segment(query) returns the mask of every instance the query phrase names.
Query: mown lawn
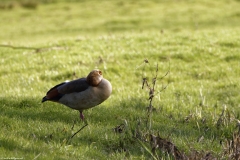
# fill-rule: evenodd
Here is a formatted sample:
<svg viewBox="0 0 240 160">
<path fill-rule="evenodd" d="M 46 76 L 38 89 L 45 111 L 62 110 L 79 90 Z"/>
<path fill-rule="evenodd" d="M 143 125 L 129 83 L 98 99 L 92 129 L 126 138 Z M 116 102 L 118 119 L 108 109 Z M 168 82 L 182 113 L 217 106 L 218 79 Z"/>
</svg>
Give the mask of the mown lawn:
<svg viewBox="0 0 240 160">
<path fill-rule="evenodd" d="M 221 0 L 217 1 L 197 0 L 172 0 L 126 1 L 122 0 L 108 1 L 74 1 L 68 2 L 63 0 L 19 1 L 8 1 L 0 0 L 0 7 L 0 99 L 0 158 L 49 159 L 141 159 L 157 158 L 150 154 L 149 140 L 142 140 L 150 134 L 158 135 L 170 141 L 183 153 L 190 155 L 195 150 L 204 154 L 211 153 L 212 157 L 220 158 L 229 156 L 223 154 L 226 141 L 231 138 L 233 133 L 237 131 L 236 125 L 240 115 L 239 77 L 240 73 L 240 0 Z M 69 137 L 84 125 L 79 118 L 78 112 L 59 104 L 49 102 L 42 104 L 41 100 L 50 87 L 66 80 L 71 80 L 87 75 L 94 67 L 102 70 L 105 78 L 112 82 L 113 92 L 110 98 L 99 106 L 84 112 L 89 125 L 69 141 Z M 142 78 L 147 77 L 149 84 L 154 77 L 157 63 L 159 67 L 158 77 L 163 76 L 170 71 L 163 79 L 158 78 L 153 100 L 153 105 L 155 109 L 152 113 L 150 129 L 146 127 L 148 99 L 148 91 L 146 87 L 142 90 Z M 168 159 L 170 155 L 158 153 L 158 158 Z M 114 129 L 121 124 L 125 127 L 121 131 Z M 145 64 L 144 59 L 148 59 L 149 63 Z M 161 89 L 166 86 L 165 90 Z"/>
</svg>

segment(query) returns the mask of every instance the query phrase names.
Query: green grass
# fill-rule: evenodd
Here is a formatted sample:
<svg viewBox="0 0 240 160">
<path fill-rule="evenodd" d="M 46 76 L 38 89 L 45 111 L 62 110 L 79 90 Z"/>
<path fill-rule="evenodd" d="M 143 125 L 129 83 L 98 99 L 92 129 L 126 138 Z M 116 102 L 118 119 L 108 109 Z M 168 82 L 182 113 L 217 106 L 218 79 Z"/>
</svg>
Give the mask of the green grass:
<svg viewBox="0 0 240 160">
<path fill-rule="evenodd" d="M 0 138 L 0 158 L 12 157 L 30 159 L 147 159 L 151 157 L 144 147 L 131 137 L 139 120 L 141 129 L 145 131 L 144 122 L 146 118 L 146 107 L 148 103 L 148 91 L 141 89 L 142 82 L 143 60 L 147 58 L 151 64 L 146 66 L 144 73 L 151 81 L 157 62 L 159 66 L 159 76 L 163 76 L 170 68 L 170 73 L 161 81 L 157 82 L 157 90 L 161 90 L 162 86 L 168 84 L 168 88 L 154 97 L 153 105 L 157 110 L 153 114 L 152 120 L 153 124 L 151 131 L 155 134 L 159 133 L 164 138 L 168 138 L 183 152 L 189 153 L 189 148 L 193 148 L 199 151 L 209 151 L 219 158 L 223 152 L 220 142 L 229 138 L 236 129 L 234 118 L 239 119 L 240 107 L 239 85 L 240 65 L 240 28 L 239 13 L 240 1 L 234 0 L 222 0 L 211 2 L 206 0 L 160 1 L 126 1 L 122 0 L 110 1 L 91 1 L 69 2 L 53 0 L 52 1 L 42 0 L 35 3 L 33 7 L 27 7 L 21 4 L 27 1 L 0 1 L 0 57 L 0 125 L 1 129 Z M 84 112 L 89 124 L 67 144 L 67 139 L 83 125 L 79 118 L 78 112 L 61 105 L 49 102 L 41 104 L 41 99 L 49 88 L 63 81 L 85 76 L 94 68 L 102 69 L 105 78 L 112 82 L 113 92 L 109 100 L 98 106 Z M 113 128 L 123 123 L 129 124 L 125 132 L 121 134 L 114 133 Z M 225 104 L 227 108 L 224 117 L 224 123 L 217 129 L 217 122 Z M 50 47 L 37 53 L 35 49 L 28 49 L 23 47 L 36 48 Z M 201 142 L 197 142 L 201 136 L 205 137 Z M 74 120 L 76 123 L 72 130 Z M 229 113 L 231 119 L 227 119 Z"/>
</svg>

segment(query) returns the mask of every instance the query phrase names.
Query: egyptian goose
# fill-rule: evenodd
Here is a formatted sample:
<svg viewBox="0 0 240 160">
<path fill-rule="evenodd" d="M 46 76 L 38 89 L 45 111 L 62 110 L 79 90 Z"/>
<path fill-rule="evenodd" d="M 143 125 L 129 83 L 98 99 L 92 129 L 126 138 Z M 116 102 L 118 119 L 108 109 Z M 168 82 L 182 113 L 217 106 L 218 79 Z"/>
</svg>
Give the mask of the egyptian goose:
<svg viewBox="0 0 240 160">
<path fill-rule="evenodd" d="M 42 102 L 48 101 L 57 102 L 65 105 L 80 112 L 80 117 L 83 121 L 84 119 L 83 110 L 88 109 L 94 107 L 99 104 L 106 100 L 110 95 L 112 91 L 112 87 L 110 82 L 107 80 L 103 78 L 102 73 L 100 70 L 94 70 L 90 72 L 86 78 L 82 78 L 68 82 L 64 82 L 55 86 L 48 91 L 45 97 L 43 97 Z"/>
</svg>

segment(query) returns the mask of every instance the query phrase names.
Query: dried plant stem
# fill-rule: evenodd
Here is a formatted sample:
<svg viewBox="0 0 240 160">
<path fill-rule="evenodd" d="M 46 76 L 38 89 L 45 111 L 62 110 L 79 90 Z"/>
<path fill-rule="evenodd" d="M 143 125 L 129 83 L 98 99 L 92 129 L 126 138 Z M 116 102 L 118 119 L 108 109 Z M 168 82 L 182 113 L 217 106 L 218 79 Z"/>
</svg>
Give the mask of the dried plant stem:
<svg viewBox="0 0 240 160">
<path fill-rule="evenodd" d="M 149 103 L 148 107 L 147 118 L 146 125 L 149 131 L 151 130 L 152 122 L 152 115 L 153 107 L 154 109 L 152 102 L 153 104 L 153 99 L 155 95 L 155 91 L 156 83 L 158 79 L 160 80 L 161 80 L 167 76 L 170 72 L 170 66 L 169 64 L 169 69 L 164 76 L 163 76 L 159 78 L 158 77 L 158 75 L 159 67 L 157 63 L 156 67 L 155 74 L 153 78 L 152 77 L 152 81 L 151 86 L 148 82 L 147 77 L 145 77 L 144 78 L 143 73 L 145 70 L 145 65 L 150 63 L 149 62 L 146 58 L 144 61 L 144 65 L 145 64 L 142 71 L 142 81 L 143 81 L 142 85 L 142 89 L 146 86 L 149 91 Z M 159 93 L 166 89 L 168 85 L 164 86 L 163 86 L 161 90 L 156 93 Z"/>
<path fill-rule="evenodd" d="M 69 138 L 71 139 L 83 129 L 89 124 L 86 124 L 82 127 Z"/>
<path fill-rule="evenodd" d="M 147 120 L 148 128 L 149 132 L 151 130 L 152 122 L 152 115 L 153 107 L 152 103 L 154 96 L 155 88 L 158 75 L 158 65 L 157 63 L 156 70 L 156 74 L 154 78 L 152 80 L 152 87 L 149 85 L 147 81 L 146 80 L 146 84 L 149 89 L 149 104 L 148 109 Z"/>
<path fill-rule="evenodd" d="M 67 140 L 67 143 L 76 135 L 88 125 L 87 123 L 83 126 L 76 132 Z"/>
<path fill-rule="evenodd" d="M 21 49 L 30 50 L 34 50 L 35 52 L 36 53 L 37 53 L 49 50 L 57 50 L 66 49 L 63 47 L 59 46 L 45 47 L 32 47 L 18 46 L 8 45 L 4 44 L 0 44 L 0 47 L 5 47 L 15 49 Z"/>
</svg>

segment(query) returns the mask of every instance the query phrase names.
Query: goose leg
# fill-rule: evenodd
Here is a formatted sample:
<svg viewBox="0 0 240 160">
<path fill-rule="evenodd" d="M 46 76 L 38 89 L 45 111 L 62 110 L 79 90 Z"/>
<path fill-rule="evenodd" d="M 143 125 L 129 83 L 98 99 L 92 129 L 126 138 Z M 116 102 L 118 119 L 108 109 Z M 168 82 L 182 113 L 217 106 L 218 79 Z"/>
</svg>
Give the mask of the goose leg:
<svg viewBox="0 0 240 160">
<path fill-rule="evenodd" d="M 82 112 L 84 111 L 79 111 L 80 113 L 80 117 L 84 122 L 84 116 Z"/>
</svg>

